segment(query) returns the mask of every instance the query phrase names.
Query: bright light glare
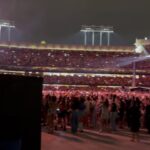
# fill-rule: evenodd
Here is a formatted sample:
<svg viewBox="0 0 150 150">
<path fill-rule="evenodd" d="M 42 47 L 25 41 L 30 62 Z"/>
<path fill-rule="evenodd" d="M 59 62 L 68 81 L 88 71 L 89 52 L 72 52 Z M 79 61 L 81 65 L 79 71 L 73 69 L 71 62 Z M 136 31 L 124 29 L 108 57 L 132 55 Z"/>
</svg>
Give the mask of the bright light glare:
<svg viewBox="0 0 150 150">
<path fill-rule="evenodd" d="M 142 45 L 140 45 L 136 47 L 135 52 L 138 53 L 142 53 L 145 49 Z"/>
</svg>

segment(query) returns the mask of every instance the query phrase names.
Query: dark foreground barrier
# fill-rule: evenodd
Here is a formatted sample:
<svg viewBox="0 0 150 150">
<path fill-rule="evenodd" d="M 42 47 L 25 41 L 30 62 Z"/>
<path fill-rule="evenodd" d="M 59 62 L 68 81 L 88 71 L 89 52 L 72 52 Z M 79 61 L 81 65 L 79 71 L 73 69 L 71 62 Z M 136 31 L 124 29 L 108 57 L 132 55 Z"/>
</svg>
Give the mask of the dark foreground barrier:
<svg viewBox="0 0 150 150">
<path fill-rule="evenodd" d="M 14 75 L 0 75 L 0 150 L 40 150 L 41 144 L 41 128 L 40 124 L 41 112 L 42 86 L 42 78 L 34 77 L 12 76 Z"/>
</svg>

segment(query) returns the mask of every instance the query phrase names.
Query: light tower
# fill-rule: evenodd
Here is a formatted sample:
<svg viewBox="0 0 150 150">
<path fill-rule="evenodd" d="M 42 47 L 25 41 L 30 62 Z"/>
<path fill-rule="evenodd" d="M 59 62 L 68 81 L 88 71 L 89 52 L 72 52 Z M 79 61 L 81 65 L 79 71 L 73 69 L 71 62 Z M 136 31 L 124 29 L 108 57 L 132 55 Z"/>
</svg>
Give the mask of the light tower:
<svg viewBox="0 0 150 150">
<path fill-rule="evenodd" d="M 1 41 L 2 33 L 2 28 L 7 28 L 8 30 L 8 42 L 12 41 L 11 40 L 11 29 L 14 28 L 15 28 L 14 22 L 12 21 L 4 20 L 0 19 L 0 39 Z"/>
<path fill-rule="evenodd" d="M 102 46 L 103 42 L 103 34 L 107 34 L 107 44 L 109 47 L 110 43 L 110 34 L 113 33 L 114 33 L 113 28 L 112 26 L 97 26 L 93 25 L 89 26 L 85 25 L 83 25 L 82 24 L 81 29 L 80 31 L 84 33 L 84 45 L 87 45 L 87 33 L 92 33 L 92 42 L 91 40 L 92 45 L 95 45 L 95 34 L 98 33 L 99 33 L 99 45 Z"/>
</svg>

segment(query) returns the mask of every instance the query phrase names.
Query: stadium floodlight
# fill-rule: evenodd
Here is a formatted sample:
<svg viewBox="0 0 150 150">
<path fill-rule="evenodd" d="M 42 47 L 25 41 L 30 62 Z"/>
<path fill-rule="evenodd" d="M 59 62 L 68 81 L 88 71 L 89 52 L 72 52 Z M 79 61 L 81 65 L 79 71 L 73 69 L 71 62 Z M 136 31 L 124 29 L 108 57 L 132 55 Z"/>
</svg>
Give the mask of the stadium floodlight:
<svg viewBox="0 0 150 150">
<path fill-rule="evenodd" d="M 14 22 L 12 21 L 4 20 L 0 19 L 0 26 L 3 27 L 15 28 Z"/>
<path fill-rule="evenodd" d="M 89 26 L 85 25 L 83 25 L 82 24 L 81 29 L 80 31 L 85 32 L 92 32 L 90 31 L 99 32 L 104 32 L 109 33 L 107 32 L 112 33 L 115 31 L 113 31 L 113 27 L 111 26 L 97 26 L 93 25 Z"/>
<path fill-rule="evenodd" d="M 92 45 L 96 44 L 95 43 L 95 33 L 100 33 L 100 45 L 102 45 L 102 39 L 103 33 L 106 33 L 107 35 L 107 45 L 110 45 L 110 34 L 113 33 L 114 33 L 113 27 L 111 26 L 97 26 L 93 25 L 89 26 L 85 25 L 82 25 L 81 28 L 81 30 L 79 31 L 84 32 L 84 43 L 86 46 L 87 42 L 87 33 L 92 33 Z"/>
<path fill-rule="evenodd" d="M 8 28 L 8 40 L 10 43 L 11 37 L 11 28 L 15 28 L 14 22 L 13 21 L 5 20 L 0 19 L 0 39 L 1 41 L 1 37 L 2 27 Z"/>
</svg>

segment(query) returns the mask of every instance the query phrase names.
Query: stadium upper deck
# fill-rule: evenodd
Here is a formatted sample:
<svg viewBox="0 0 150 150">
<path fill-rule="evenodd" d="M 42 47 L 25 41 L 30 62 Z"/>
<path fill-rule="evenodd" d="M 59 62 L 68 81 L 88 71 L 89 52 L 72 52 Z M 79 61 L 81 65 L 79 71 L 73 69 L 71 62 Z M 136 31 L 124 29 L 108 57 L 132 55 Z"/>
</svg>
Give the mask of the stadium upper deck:
<svg viewBox="0 0 150 150">
<path fill-rule="evenodd" d="M 31 45 L 27 46 L 21 45 L 6 45 L 2 44 L 4 45 L 0 45 L 0 49 L 1 57 L 0 55 L 1 65 L 6 64 L 14 66 L 25 66 L 32 67 L 37 66 L 35 67 L 41 66 L 45 67 L 50 66 L 61 67 L 62 64 L 64 68 L 66 66 L 67 68 L 69 62 L 72 63 L 77 62 L 77 64 L 73 64 L 69 66 L 72 67 L 74 66 L 77 67 L 80 65 L 78 63 L 82 60 L 81 64 L 82 63 L 84 58 L 85 63 L 89 64 L 87 63 L 92 60 L 93 62 L 96 61 L 95 64 L 96 66 L 96 62 L 100 59 L 106 57 L 110 58 L 111 56 L 113 57 L 126 56 L 133 55 L 133 48 L 131 47 L 106 47 L 80 46 L 57 45 L 39 46 Z M 86 65 L 87 64 L 82 64 L 82 66 L 86 67 Z M 61 62 L 61 64 L 58 63 Z M 93 66 L 92 66 L 92 67 L 96 68 Z"/>
<path fill-rule="evenodd" d="M 130 47 L 122 46 L 124 47 L 119 46 L 111 47 L 105 46 L 107 47 L 91 46 L 77 46 L 71 45 L 73 46 L 63 45 L 51 45 L 45 46 L 31 45 L 27 46 L 21 45 L 6 45 L 2 44 L 4 45 L 0 45 L 0 61 L 1 69 L 15 70 L 38 71 L 44 71 L 77 72 L 90 72 L 97 73 L 101 72 L 120 73 L 128 72 L 131 73 L 132 71 L 132 63 L 128 65 L 122 66 L 124 67 L 119 67 L 119 63 L 123 62 L 122 61 L 122 60 L 127 61 L 127 59 L 136 56 L 134 53 L 134 47 Z M 150 67 L 149 61 L 145 60 L 147 61 L 138 62 L 137 68 L 136 69 L 138 73 L 149 73 L 148 67 L 149 69 Z M 143 66 L 145 70 L 143 70 Z"/>
</svg>

